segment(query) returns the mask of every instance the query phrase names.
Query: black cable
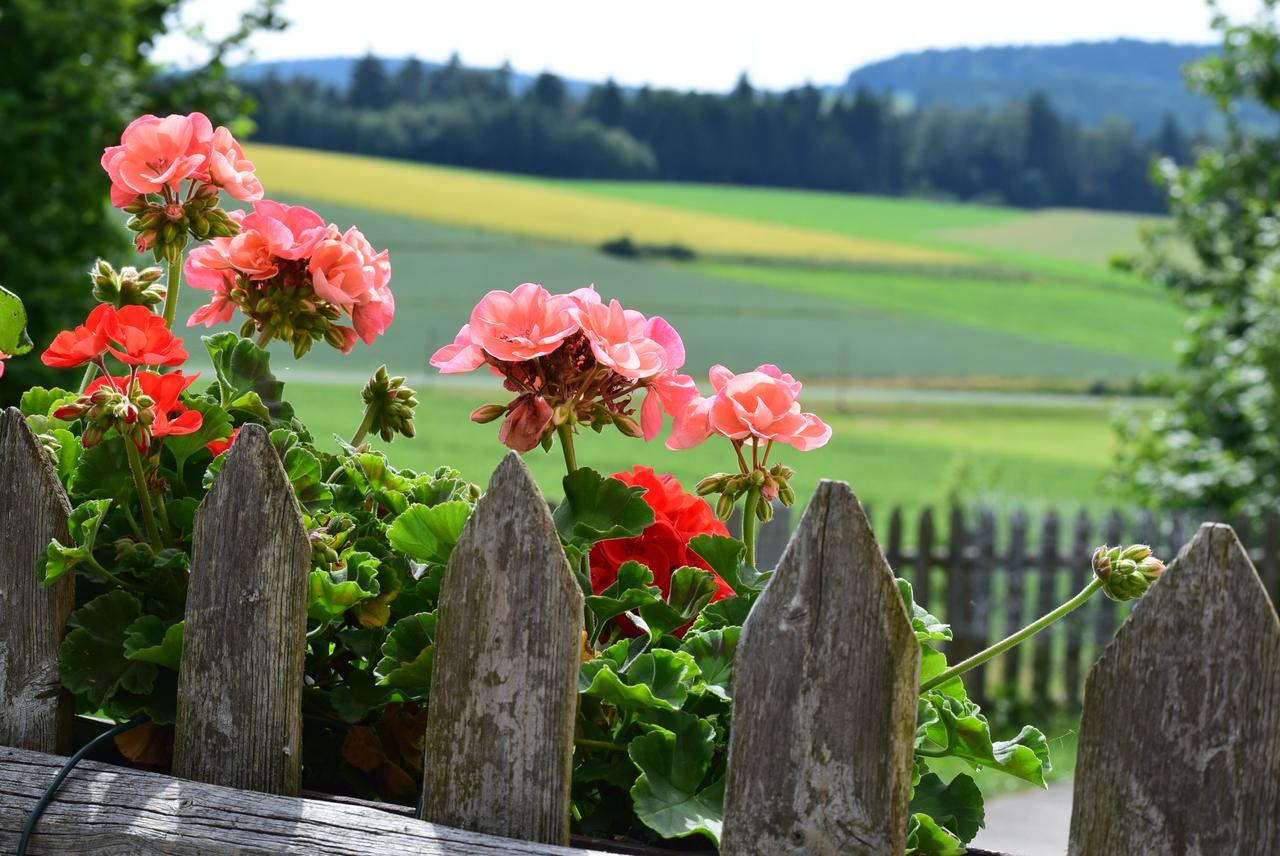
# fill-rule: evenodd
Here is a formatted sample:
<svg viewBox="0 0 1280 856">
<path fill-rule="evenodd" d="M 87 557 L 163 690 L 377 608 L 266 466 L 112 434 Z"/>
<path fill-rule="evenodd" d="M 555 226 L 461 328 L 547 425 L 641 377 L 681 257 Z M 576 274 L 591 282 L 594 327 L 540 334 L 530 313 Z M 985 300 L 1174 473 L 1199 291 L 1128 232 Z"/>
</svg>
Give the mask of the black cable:
<svg viewBox="0 0 1280 856">
<path fill-rule="evenodd" d="M 23 827 L 15 856 L 25 856 L 30 838 L 38 820 L 50 803 L 60 785 L 78 763 L 100 744 L 105 741 L 149 721 L 149 717 L 141 715 L 125 723 L 116 726 L 93 739 L 69 758 L 55 777 L 33 809 Z"/>
</svg>

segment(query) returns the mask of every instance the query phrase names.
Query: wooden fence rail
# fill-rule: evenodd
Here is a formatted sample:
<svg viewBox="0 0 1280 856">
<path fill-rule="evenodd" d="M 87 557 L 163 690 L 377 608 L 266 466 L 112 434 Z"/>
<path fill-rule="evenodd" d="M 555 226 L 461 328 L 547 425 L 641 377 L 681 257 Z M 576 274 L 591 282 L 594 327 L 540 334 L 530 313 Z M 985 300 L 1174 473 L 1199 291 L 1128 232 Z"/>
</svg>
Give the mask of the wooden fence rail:
<svg viewBox="0 0 1280 856">
<path fill-rule="evenodd" d="M 175 746 L 175 768 L 189 779 L 87 763 L 69 778 L 33 838 L 30 854 L 172 854 L 568 854 L 568 835 L 568 765 L 581 605 L 534 483 L 519 457 L 509 456 L 496 473 L 445 573 L 437 648 L 423 800 L 431 822 L 407 817 L 398 808 L 293 797 L 293 715 L 297 628 L 307 605 L 296 594 L 296 509 L 280 493 L 269 445 L 251 431 L 237 443 L 200 511 L 191 597 L 200 598 L 198 575 L 227 572 L 223 531 L 246 507 L 278 515 L 277 526 L 244 539 L 234 559 L 268 576 L 257 597 L 270 602 L 278 630 L 237 639 L 235 655 L 263 665 L 263 679 L 248 682 L 207 664 L 199 649 L 184 658 L 180 689 L 186 734 Z M 846 485 L 824 481 L 791 538 L 774 579 L 743 627 L 735 681 L 722 854 L 876 856 L 902 851 L 920 657 L 887 562 L 861 506 Z M 1087 680 L 1071 853 L 1276 853 L 1280 784 L 1280 622 L 1247 555 L 1227 527 L 1206 526 L 1143 600 Z M 56 673 L 56 632 L 6 621 L 0 645 L 0 723 L 23 722 L 22 732 L 0 731 L 13 746 L 0 749 L 0 851 L 12 852 L 23 822 L 64 758 L 50 753 L 67 709 L 47 677 Z M 0 479 L 26 487 L 0 495 L 0 520 L 15 520 L 39 498 L 46 532 L 57 532 L 65 505 L 25 424 L 11 412 L 0 435 Z M 1009 590 L 974 572 L 957 595 L 935 566 L 932 515 L 922 520 L 919 586 L 947 603 L 972 645 L 991 620 L 965 614 L 971 603 L 1006 604 Z M 35 540 L 0 561 L 0 601 L 7 617 L 63 608 L 50 592 L 33 585 Z M 979 516 L 974 541 L 952 515 L 946 554 L 973 567 L 994 561 L 999 526 L 993 515 Z M 221 694 L 236 700 L 236 732 L 254 736 L 232 751 L 224 728 L 192 725 L 192 704 Z M 187 632 L 207 635 L 235 619 L 236 604 L 197 603 Z M 1033 566 L 1050 553 L 1030 549 L 1023 515 L 1022 534 L 1011 537 L 1008 556 Z M 497 589 L 503 627 L 529 630 L 494 633 L 492 621 L 471 620 Z M 900 514 L 889 515 L 888 554 L 906 565 Z M 244 781 L 245 770 L 262 772 L 247 791 L 219 783 Z M 1043 577 L 1027 577 L 1023 590 L 1051 588 Z M 1072 522 L 1076 548 L 1087 542 L 1079 519 Z M 1108 626 L 1092 615 L 1090 641 Z"/>
</svg>

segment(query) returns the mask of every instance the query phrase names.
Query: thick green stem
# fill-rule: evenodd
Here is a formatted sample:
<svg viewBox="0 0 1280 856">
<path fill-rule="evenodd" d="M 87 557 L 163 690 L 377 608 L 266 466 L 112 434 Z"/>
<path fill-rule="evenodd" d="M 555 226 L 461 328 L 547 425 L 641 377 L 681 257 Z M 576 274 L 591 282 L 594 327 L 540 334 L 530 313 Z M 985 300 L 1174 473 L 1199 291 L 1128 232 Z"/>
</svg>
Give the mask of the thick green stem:
<svg viewBox="0 0 1280 856">
<path fill-rule="evenodd" d="M 1082 605 L 1103 586 L 1102 580 L 1095 578 L 1078 594 L 1049 613 L 1015 633 L 986 649 L 947 669 L 921 685 L 920 690 L 922 694 L 941 685 L 971 670 L 1017 645 L 1059 620 Z"/>
<path fill-rule="evenodd" d="M 755 568 L 756 554 L 757 506 L 760 499 L 760 490 L 758 486 L 752 485 L 748 489 L 744 503 L 743 511 L 742 526 L 743 539 L 746 545 L 746 563 L 749 568 Z"/>
<path fill-rule="evenodd" d="M 271 331 L 265 327 L 261 330 L 256 342 L 257 347 L 265 349 L 272 339 Z"/>
<path fill-rule="evenodd" d="M 373 402 L 366 406 L 363 418 L 351 440 L 349 445 L 357 446 L 361 443 L 373 424 L 375 414 L 374 410 L 375 406 Z"/>
<path fill-rule="evenodd" d="M 97 365 L 94 363 L 88 363 L 79 388 L 79 392 L 82 396 L 95 377 L 97 372 Z"/>
<path fill-rule="evenodd" d="M 557 427 L 557 433 L 564 457 L 567 472 L 570 474 L 574 473 L 578 468 L 575 451 L 572 426 L 566 423 Z"/>
<path fill-rule="evenodd" d="M 167 288 L 164 306 L 164 318 L 166 326 L 171 329 L 173 328 L 177 307 L 177 302 L 181 281 L 181 272 L 183 255 L 181 249 L 170 251 L 166 260 L 168 269 Z"/>
<path fill-rule="evenodd" d="M 624 754 L 628 751 L 627 747 L 606 741 L 584 738 L 575 738 L 574 743 L 578 746 Z"/>
<path fill-rule="evenodd" d="M 151 544 L 155 549 L 159 550 L 162 544 L 156 522 L 149 492 L 138 451 L 130 439 L 126 437 L 124 443 L 137 494 L 143 513 L 144 524 Z"/>
</svg>

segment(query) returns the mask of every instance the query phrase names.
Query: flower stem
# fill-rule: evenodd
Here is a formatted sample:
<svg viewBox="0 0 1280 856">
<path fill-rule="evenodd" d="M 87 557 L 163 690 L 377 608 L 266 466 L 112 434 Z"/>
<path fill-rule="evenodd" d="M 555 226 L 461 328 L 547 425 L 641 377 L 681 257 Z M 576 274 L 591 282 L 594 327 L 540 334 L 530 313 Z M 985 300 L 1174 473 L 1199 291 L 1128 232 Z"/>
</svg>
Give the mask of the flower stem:
<svg viewBox="0 0 1280 856">
<path fill-rule="evenodd" d="M 375 415 L 375 404 L 372 402 L 367 405 L 361 422 L 351 440 L 349 445 L 357 446 L 361 443 L 372 426 Z"/>
<path fill-rule="evenodd" d="M 96 375 L 97 371 L 97 364 L 90 362 L 86 367 L 79 389 L 79 394 L 83 395 Z"/>
<path fill-rule="evenodd" d="M 578 468 L 575 451 L 572 426 L 566 422 L 556 428 L 564 458 L 567 471 L 570 474 L 574 473 Z"/>
<path fill-rule="evenodd" d="M 1095 578 L 1075 596 L 1044 616 L 1004 639 L 986 649 L 947 669 L 921 685 L 920 690 L 922 694 L 953 679 L 999 655 L 1029 638 L 1062 618 L 1082 605 L 1103 586 L 1102 580 Z"/>
<path fill-rule="evenodd" d="M 756 511 L 757 505 L 760 500 L 760 490 L 758 486 L 752 485 L 747 491 L 743 509 L 742 527 L 743 539 L 746 545 L 746 555 L 745 559 L 748 567 L 755 569 L 756 551 L 756 536 L 757 522 Z"/>
<path fill-rule="evenodd" d="M 574 745 L 595 749 L 625 754 L 629 750 L 624 746 L 606 741 L 584 738 L 574 738 Z"/>
<path fill-rule="evenodd" d="M 144 522 L 150 543 L 157 550 L 161 548 L 161 541 L 158 531 L 151 501 L 150 493 L 147 488 L 145 475 L 143 471 L 139 454 L 137 449 L 129 438 L 123 438 L 136 490 L 143 513 Z"/>
<path fill-rule="evenodd" d="M 169 330 L 173 328 L 177 307 L 177 299 L 181 282 L 181 272 L 183 255 L 181 249 L 170 250 L 166 261 L 168 268 L 167 288 L 164 306 L 164 316 L 165 323 Z"/>
<path fill-rule="evenodd" d="M 272 339 L 271 331 L 265 327 L 263 327 L 256 341 L 257 348 L 265 349 Z"/>
</svg>

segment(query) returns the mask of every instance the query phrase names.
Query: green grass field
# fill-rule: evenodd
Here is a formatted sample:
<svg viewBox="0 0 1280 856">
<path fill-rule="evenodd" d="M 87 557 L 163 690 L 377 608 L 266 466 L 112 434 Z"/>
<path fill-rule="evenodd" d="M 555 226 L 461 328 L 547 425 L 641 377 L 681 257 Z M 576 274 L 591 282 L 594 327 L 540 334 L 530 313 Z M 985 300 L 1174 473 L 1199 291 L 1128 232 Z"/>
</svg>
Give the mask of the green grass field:
<svg viewBox="0 0 1280 856">
<path fill-rule="evenodd" d="M 772 361 L 812 383 L 808 401 L 836 426 L 828 448 L 795 458 L 802 498 L 821 477 L 846 479 L 874 507 L 902 504 L 910 510 L 954 498 L 996 505 L 1099 507 L 1109 500 L 1103 480 L 1114 453 L 1107 408 L 1094 400 L 1050 408 L 1027 396 L 940 401 L 910 388 L 1072 389 L 1098 381 L 1121 384 L 1138 374 L 1170 368 L 1181 316 L 1155 287 L 1108 269 L 1107 256 L 1134 248 L 1140 218 L 1082 212 L 1031 212 L 983 206 L 772 189 L 546 180 L 253 145 L 260 175 L 272 197 L 307 204 L 341 226 L 357 223 L 377 247 L 390 247 L 398 318 L 384 338 L 345 357 L 322 345 L 298 363 L 281 350 L 274 359 L 303 415 L 320 437 L 350 434 L 359 418 L 358 386 L 380 362 L 420 383 L 434 376 L 425 360 L 453 335 L 483 292 L 533 280 L 559 291 L 594 283 L 601 292 L 649 314 L 663 314 L 683 333 L 694 375 L 719 361 L 739 371 Z M 494 426 L 474 426 L 465 419 L 470 409 L 500 396 L 471 382 L 422 389 L 418 439 L 395 445 L 395 458 L 408 466 L 458 465 L 473 481 L 483 482 L 502 453 Z M 728 450 L 712 445 L 680 454 L 614 436 L 589 436 L 581 453 L 585 462 L 609 472 L 643 461 L 689 482 L 732 463 Z M 603 255 L 597 243 L 624 234 L 648 243 L 677 239 L 700 253 L 693 263 L 640 262 Z M 547 493 L 558 494 L 559 459 L 536 452 L 528 457 Z M 856 391 L 859 386 L 899 386 L 880 401 Z M 203 296 L 187 288 L 182 301 L 188 312 Z"/>
</svg>

